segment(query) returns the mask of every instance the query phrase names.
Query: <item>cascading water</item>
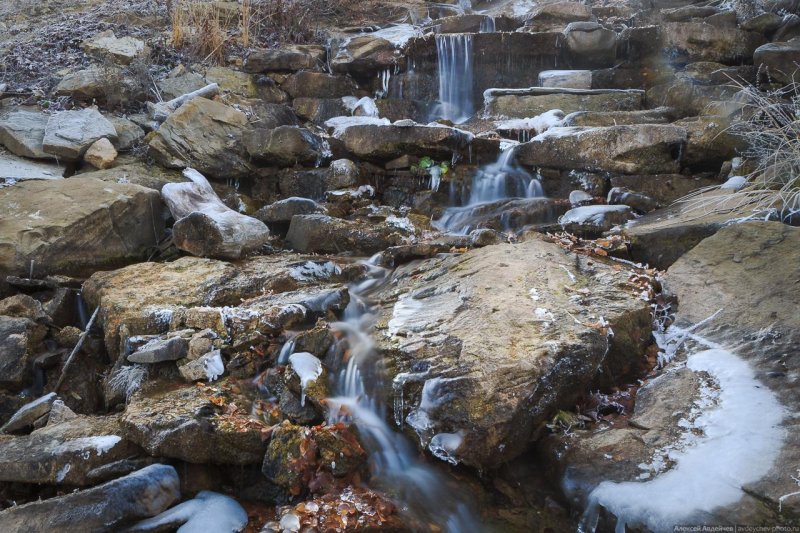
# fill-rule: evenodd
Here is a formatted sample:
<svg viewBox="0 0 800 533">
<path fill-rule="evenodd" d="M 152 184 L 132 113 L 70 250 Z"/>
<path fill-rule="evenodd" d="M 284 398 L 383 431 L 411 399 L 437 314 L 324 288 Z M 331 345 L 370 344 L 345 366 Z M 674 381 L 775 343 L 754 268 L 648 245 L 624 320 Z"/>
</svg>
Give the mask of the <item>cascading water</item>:
<svg viewBox="0 0 800 533">
<path fill-rule="evenodd" d="M 474 114 L 473 91 L 473 36 L 468 34 L 441 34 L 436 36 L 439 80 L 439 96 L 440 104 L 436 118 L 443 118 L 456 123 L 462 123 Z"/>
<path fill-rule="evenodd" d="M 502 201 L 512 199 L 527 199 L 544 197 L 544 192 L 539 179 L 514 163 L 514 145 L 501 153 L 497 161 L 478 170 L 474 176 L 472 181 L 469 199 L 463 207 L 449 207 L 440 219 L 434 224 L 438 229 L 454 233 L 467 233 L 472 229 L 476 214 L 486 211 L 487 207 Z"/>
<path fill-rule="evenodd" d="M 448 484 L 445 477 L 418 459 L 419 454 L 403 435 L 394 431 L 387 422 L 385 404 L 381 400 L 383 388 L 382 375 L 382 362 L 375 351 L 369 333 L 373 317 L 365 300 L 367 294 L 387 279 L 388 270 L 375 266 L 371 260 L 366 264 L 368 271 L 366 280 L 350 288 L 351 301 L 344 314 L 344 321 L 332 324 L 332 328 L 341 333 L 349 351 L 349 358 L 336 377 L 335 389 L 337 396 L 326 400 L 330 409 L 329 422 L 351 422 L 356 425 L 365 446 L 369 452 L 373 484 L 399 499 L 411 518 L 427 526 L 435 524 L 448 533 L 472 532 L 480 529 L 468 506 Z"/>
</svg>

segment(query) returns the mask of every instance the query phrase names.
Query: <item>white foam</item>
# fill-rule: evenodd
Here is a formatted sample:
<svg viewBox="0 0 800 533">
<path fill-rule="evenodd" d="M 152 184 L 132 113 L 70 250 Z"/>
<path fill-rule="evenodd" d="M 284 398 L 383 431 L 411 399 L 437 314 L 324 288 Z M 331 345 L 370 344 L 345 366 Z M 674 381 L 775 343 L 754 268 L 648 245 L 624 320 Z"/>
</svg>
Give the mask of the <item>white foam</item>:
<svg viewBox="0 0 800 533">
<path fill-rule="evenodd" d="M 753 369 L 735 354 L 722 348 L 714 348 L 690 355 L 687 362 L 688 369 L 709 373 L 717 384 L 716 406 L 700 413 L 694 421 L 687 421 L 685 440 L 689 441 L 685 449 L 669 456 L 676 463 L 672 469 L 646 482 L 603 482 L 592 491 L 589 498 L 589 507 L 584 518 L 584 527 L 592 531 L 596 525 L 599 507 L 604 507 L 618 518 L 617 531 L 624 531 L 626 526 L 643 526 L 655 532 L 673 531 L 673 525 L 687 523 L 694 516 L 737 503 L 744 495 L 741 486 L 758 481 L 769 472 L 781 449 L 786 432 L 780 426 L 784 416 L 784 409 L 770 390 L 757 381 Z"/>
</svg>

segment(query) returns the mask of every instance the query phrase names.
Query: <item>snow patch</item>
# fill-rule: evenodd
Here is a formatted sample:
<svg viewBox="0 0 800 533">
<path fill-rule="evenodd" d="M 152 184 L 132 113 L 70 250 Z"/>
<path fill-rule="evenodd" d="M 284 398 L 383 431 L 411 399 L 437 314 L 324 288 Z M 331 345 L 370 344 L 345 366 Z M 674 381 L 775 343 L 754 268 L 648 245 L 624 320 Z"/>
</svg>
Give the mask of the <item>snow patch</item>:
<svg viewBox="0 0 800 533">
<path fill-rule="evenodd" d="M 702 395 L 705 409 L 693 420 L 688 420 L 683 424 L 685 449 L 668 455 L 676 463 L 672 469 L 646 482 L 603 482 L 592 491 L 583 521 L 584 530 L 594 531 L 598 518 L 599 508 L 604 507 L 618 518 L 617 530 L 643 526 L 655 532 L 672 531 L 674 524 L 690 523 L 692 517 L 734 504 L 743 497 L 742 486 L 759 480 L 768 474 L 782 447 L 785 431 L 780 426 L 786 412 L 772 392 L 758 381 L 753 370 L 746 362 L 730 351 L 717 347 L 691 354 L 686 366 L 696 372 L 707 372 L 716 381 L 718 388 L 715 399 L 707 392 Z"/>
<path fill-rule="evenodd" d="M 385 118 L 381 118 L 362 116 L 342 116 L 329 119 L 324 123 L 327 128 L 333 129 L 332 136 L 338 138 L 350 127 L 368 125 L 375 125 L 384 126 L 391 125 L 391 121 Z"/>
</svg>

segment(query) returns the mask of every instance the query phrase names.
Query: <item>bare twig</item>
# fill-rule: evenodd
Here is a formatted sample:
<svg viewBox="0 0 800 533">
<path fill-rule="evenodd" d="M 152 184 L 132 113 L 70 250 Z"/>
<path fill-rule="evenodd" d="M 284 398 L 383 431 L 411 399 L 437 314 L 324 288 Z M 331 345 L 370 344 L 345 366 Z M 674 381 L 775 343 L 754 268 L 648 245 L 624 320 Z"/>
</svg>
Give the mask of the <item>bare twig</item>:
<svg viewBox="0 0 800 533">
<path fill-rule="evenodd" d="M 73 349 L 64 365 L 60 376 L 53 391 L 54 392 L 58 392 L 66 376 L 67 371 L 76 355 L 80 350 L 88 334 L 91 329 L 100 309 L 99 305 L 93 313 L 86 327 L 80 336 L 76 345 Z"/>
</svg>

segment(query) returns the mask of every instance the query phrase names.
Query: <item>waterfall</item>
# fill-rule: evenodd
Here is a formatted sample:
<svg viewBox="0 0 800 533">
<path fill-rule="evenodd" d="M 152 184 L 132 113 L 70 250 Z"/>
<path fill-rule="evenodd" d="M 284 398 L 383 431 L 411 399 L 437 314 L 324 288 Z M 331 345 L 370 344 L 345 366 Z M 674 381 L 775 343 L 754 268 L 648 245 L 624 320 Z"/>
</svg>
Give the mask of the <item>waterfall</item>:
<svg viewBox="0 0 800 533">
<path fill-rule="evenodd" d="M 456 123 L 461 123 L 465 121 L 474 113 L 473 94 L 473 55 L 472 51 L 473 37 L 468 34 L 441 34 L 436 36 L 436 41 L 438 60 L 440 106 L 438 112 L 440 117 Z"/>
<path fill-rule="evenodd" d="M 327 399 L 329 409 L 329 423 L 346 422 L 354 423 L 369 454 L 373 482 L 399 499 L 412 518 L 424 524 L 438 524 L 445 533 L 465 533 L 480 530 L 480 525 L 470 511 L 467 503 L 459 499 L 457 490 L 449 486 L 447 479 L 435 469 L 427 465 L 419 459 L 419 453 L 402 434 L 393 430 L 387 422 L 387 413 L 383 398 L 382 362 L 375 350 L 369 332 L 373 319 L 365 296 L 387 280 L 389 272 L 370 261 L 366 263 L 368 270 L 367 279 L 350 287 L 351 301 L 344 313 L 343 321 L 330 326 L 341 334 L 349 352 L 347 363 L 335 376 L 334 391 L 338 396 Z"/>
<path fill-rule="evenodd" d="M 434 223 L 437 228 L 445 231 L 457 233 L 466 233 L 473 228 L 476 213 L 495 214 L 486 209 L 491 204 L 513 199 L 527 199 L 544 197 L 544 192 L 537 176 L 532 175 L 514 162 L 515 145 L 503 151 L 495 162 L 480 168 L 473 177 L 468 201 L 464 207 L 451 207 L 446 210 L 441 219 Z"/>
<path fill-rule="evenodd" d="M 485 16 L 480 25 L 479 30 L 480 33 L 494 33 L 496 30 L 496 26 L 494 17 L 490 16 Z"/>
</svg>

